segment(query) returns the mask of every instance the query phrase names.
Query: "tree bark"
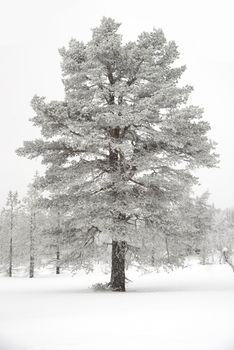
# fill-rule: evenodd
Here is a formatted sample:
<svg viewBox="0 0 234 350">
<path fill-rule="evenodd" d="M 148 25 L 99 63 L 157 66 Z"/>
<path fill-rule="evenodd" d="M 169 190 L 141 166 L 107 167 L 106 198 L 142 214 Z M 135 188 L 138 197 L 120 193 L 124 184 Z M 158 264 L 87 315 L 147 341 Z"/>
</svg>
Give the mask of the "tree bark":
<svg viewBox="0 0 234 350">
<path fill-rule="evenodd" d="M 125 262 L 126 246 L 126 242 L 124 241 L 114 241 L 113 239 L 112 244 L 112 257 L 111 276 L 111 280 L 110 285 L 112 290 L 115 291 L 120 291 L 124 292 L 125 290 Z"/>
<path fill-rule="evenodd" d="M 56 258 L 56 274 L 60 274 L 60 255 L 59 246 L 57 247 Z"/>
<path fill-rule="evenodd" d="M 154 249 L 152 249 L 151 256 L 151 265 L 154 266 L 155 266 L 155 253 Z"/>
<path fill-rule="evenodd" d="M 206 265 L 207 256 L 206 251 L 206 249 L 204 245 L 203 244 L 201 251 L 201 253 L 202 265 Z"/>
<path fill-rule="evenodd" d="M 56 274 L 60 274 L 60 239 L 61 231 L 60 233 L 61 227 L 61 214 L 59 210 L 57 213 L 57 226 L 58 230 L 57 235 L 57 240 L 56 257 Z"/>
<path fill-rule="evenodd" d="M 110 286 L 113 291 L 118 291 L 125 292 L 125 263 L 126 245 L 126 241 L 120 241 L 112 240 L 112 254 L 111 273 L 111 277 Z M 121 164 L 120 155 L 119 150 L 114 148 L 109 147 L 109 161 L 111 172 L 115 173 L 119 168 Z M 119 139 L 120 135 L 120 127 L 119 126 L 110 129 L 110 136 L 115 139 Z M 114 98 L 108 102 L 110 104 L 114 103 Z"/>
<path fill-rule="evenodd" d="M 33 212 L 31 213 L 30 224 L 30 254 L 29 271 L 29 277 L 32 278 L 34 277 L 34 240 L 35 222 L 35 213 Z"/>
<path fill-rule="evenodd" d="M 13 252 L 13 240 L 11 236 L 10 240 L 10 244 L 9 255 L 9 267 L 8 276 L 11 277 L 12 277 L 12 268 Z"/>
<path fill-rule="evenodd" d="M 168 239 L 169 238 L 165 237 L 166 250 L 167 256 L 167 260 L 168 264 L 172 263 L 170 261 L 170 255 L 169 248 Z"/>
<path fill-rule="evenodd" d="M 32 255 L 30 255 L 30 264 L 29 273 L 29 277 L 32 278 L 34 277 L 34 256 Z"/>
<path fill-rule="evenodd" d="M 12 277 L 12 272 L 13 256 L 13 225 L 14 227 L 13 222 L 14 217 L 13 214 L 13 205 L 11 202 L 11 210 L 10 227 L 10 239 L 9 256 L 9 269 L 8 276 L 11 277 Z"/>
</svg>

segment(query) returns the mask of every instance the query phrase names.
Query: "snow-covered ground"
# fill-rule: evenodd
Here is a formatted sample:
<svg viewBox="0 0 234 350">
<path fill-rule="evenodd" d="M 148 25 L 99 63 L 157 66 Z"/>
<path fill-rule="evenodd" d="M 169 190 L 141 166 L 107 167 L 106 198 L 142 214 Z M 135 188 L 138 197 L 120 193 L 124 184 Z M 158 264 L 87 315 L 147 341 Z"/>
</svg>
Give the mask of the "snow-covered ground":
<svg viewBox="0 0 234 350">
<path fill-rule="evenodd" d="M 127 276 L 135 281 L 129 284 L 127 293 L 109 292 L 96 292 L 89 288 L 93 283 L 107 281 L 109 277 L 99 272 L 87 275 L 80 273 L 73 277 L 69 276 L 50 277 L 44 276 L 33 279 L 0 277 L 0 350 L 126 350 L 234 350 L 234 275 L 229 266 L 206 266 L 194 265 L 183 269 L 179 269 L 170 273 L 150 273 L 141 276 L 132 271 Z"/>
</svg>

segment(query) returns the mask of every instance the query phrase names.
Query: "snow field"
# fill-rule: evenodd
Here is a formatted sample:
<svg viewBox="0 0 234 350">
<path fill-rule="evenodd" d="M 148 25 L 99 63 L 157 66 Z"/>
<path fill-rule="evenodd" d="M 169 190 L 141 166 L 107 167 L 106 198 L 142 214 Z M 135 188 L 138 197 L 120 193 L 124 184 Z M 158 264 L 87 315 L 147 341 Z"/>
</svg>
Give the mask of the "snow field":
<svg viewBox="0 0 234 350">
<path fill-rule="evenodd" d="M 87 275 L 81 272 L 73 277 L 65 275 L 50 277 L 46 276 L 33 279 L 23 278 L 0 278 L 0 350 L 120 350 L 154 350 L 234 350 L 234 274 L 227 265 L 206 266 L 194 265 L 183 269 L 179 269 L 169 273 L 151 273 L 143 275 L 138 274 L 134 271 L 128 271 L 127 276 L 135 282 L 128 284 L 128 293 L 104 292 L 96 292 L 89 288 L 93 283 L 107 281 L 109 276 L 99 272 Z"/>
</svg>

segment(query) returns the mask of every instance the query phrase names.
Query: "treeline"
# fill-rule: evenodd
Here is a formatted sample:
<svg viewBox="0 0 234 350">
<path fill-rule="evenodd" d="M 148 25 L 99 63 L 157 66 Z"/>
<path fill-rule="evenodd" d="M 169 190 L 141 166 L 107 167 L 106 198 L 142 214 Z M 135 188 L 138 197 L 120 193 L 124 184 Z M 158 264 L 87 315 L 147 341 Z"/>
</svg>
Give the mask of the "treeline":
<svg viewBox="0 0 234 350">
<path fill-rule="evenodd" d="M 110 263 L 110 248 L 112 244 L 107 235 L 95 226 L 90 226 L 88 222 L 84 223 L 80 217 L 75 215 L 73 211 L 66 210 L 54 205 L 49 199 L 43 198 L 36 184 L 41 180 L 37 175 L 33 185 L 29 186 L 27 196 L 20 201 L 17 192 L 9 192 L 5 207 L 1 210 L 0 225 L 0 269 L 1 273 L 10 277 L 16 275 L 27 275 L 31 278 L 35 276 L 35 270 L 40 274 L 40 269 L 49 268 L 52 273 L 60 274 L 62 268 L 71 271 L 83 268 L 90 271 L 96 263 Z M 187 257 L 194 256 L 199 260 L 201 264 L 220 263 L 228 262 L 232 267 L 231 256 L 234 246 L 234 209 L 217 209 L 209 203 L 209 194 L 205 193 L 198 197 L 192 197 L 186 193 L 180 203 L 166 208 L 155 208 L 154 214 L 143 220 L 137 218 L 132 226 L 134 240 L 127 241 L 126 258 L 126 265 L 133 264 L 139 266 L 171 269 L 183 265 Z"/>
<path fill-rule="evenodd" d="M 59 262 L 60 258 L 59 245 L 60 233 L 59 212 L 45 207 L 41 206 L 41 201 L 38 190 L 32 185 L 30 185 L 27 195 L 22 201 L 19 200 L 18 193 L 9 191 L 7 201 L 5 206 L 1 212 L 0 234 L 1 236 L 0 258 L 1 270 L 11 277 L 13 273 L 17 273 L 18 269 L 22 270 L 27 270 L 29 277 L 34 277 L 35 267 L 39 268 L 49 264 L 55 263 L 56 274 L 60 272 Z"/>
</svg>

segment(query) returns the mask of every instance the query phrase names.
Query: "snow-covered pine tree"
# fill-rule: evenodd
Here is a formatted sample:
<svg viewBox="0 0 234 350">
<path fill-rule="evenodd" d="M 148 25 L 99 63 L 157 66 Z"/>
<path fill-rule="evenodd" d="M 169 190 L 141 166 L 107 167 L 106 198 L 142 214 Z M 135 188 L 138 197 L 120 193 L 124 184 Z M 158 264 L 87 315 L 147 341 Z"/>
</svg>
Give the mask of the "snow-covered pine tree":
<svg viewBox="0 0 234 350">
<path fill-rule="evenodd" d="M 209 238 L 211 233 L 213 222 L 213 214 L 214 216 L 213 207 L 208 202 L 209 196 L 209 192 L 204 192 L 201 196 L 197 196 L 194 201 L 193 216 L 193 223 L 195 230 L 195 235 L 194 239 L 195 243 L 194 250 L 199 254 L 202 264 L 205 265 L 211 253 L 209 245 Z"/>
<path fill-rule="evenodd" d="M 12 278 L 13 260 L 13 235 L 16 224 L 16 220 L 17 210 L 19 206 L 20 202 L 18 198 L 18 194 L 17 191 L 13 192 L 9 191 L 7 199 L 7 203 L 6 205 L 8 213 L 9 223 L 9 259 L 8 276 Z"/>
<path fill-rule="evenodd" d="M 225 260 L 224 254 L 224 250 L 233 260 L 234 244 L 234 210 L 230 208 L 222 210 L 220 209 L 213 209 L 213 217 L 212 228 L 211 233 L 209 239 L 209 248 L 213 254 L 213 261 L 216 258 L 219 263 L 221 263 Z"/>
<path fill-rule="evenodd" d="M 48 260 L 49 263 L 53 262 L 55 266 L 55 272 L 56 274 L 60 274 L 61 266 L 61 253 L 63 240 L 62 233 L 62 226 L 63 216 L 60 209 L 52 206 L 49 208 L 48 206 L 47 213 L 48 219 L 43 231 L 44 238 L 45 236 L 47 249 L 50 257 L 52 256 L 53 257 Z"/>
<path fill-rule="evenodd" d="M 29 255 L 29 277 L 32 278 L 34 277 L 35 267 L 35 262 L 36 258 L 35 253 L 40 256 L 40 247 L 37 246 L 41 243 L 40 234 L 39 234 L 42 229 L 43 223 L 42 215 L 42 211 L 40 207 L 41 200 L 40 196 L 40 192 L 36 185 L 39 176 L 37 172 L 34 177 L 33 181 L 28 187 L 28 191 L 26 196 L 23 201 L 24 205 L 24 209 L 27 222 L 28 241 Z"/>
<path fill-rule="evenodd" d="M 194 253 L 197 248 L 204 237 L 195 226 L 195 220 L 198 220 L 195 211 L 195 200 L 191 195 L 191 187 L 184 187 L 183 192 L 172 201 L 161 201 L 161 206 L 160 207 L 157 198 L 152 198 L 151 205 L 152 205 L 151 212 L 148 209 L 148 215 L 145 219 L 146 224 L 142 229 L 144 232 L 141 251 L 138 251 L 139 262 L 144 262 L 144 264 L 154 266 L 157 268 L 162 266 L 166 269 L 170 269 L 183 265 L 185 258 Z"/>
<path fill-rule="evenodd" d="M 60 50 L 62 58 L 63 81 L 65 88 L 65 100 L 46 102 L 44 97 L 35 96 L 32 101 L 32 106 L 36 114 L 32 119 L 33 124 L 41 129 L 42 139 L 24 142 L 24 147 L 18 149 L 17 154 L 31 158 L 41 156 L 47 168 L 44 178 L 45 188 L 55 194 L 54 201 L 58 201 L 75 214 L 77 218 L 79 232 L 88 233 L 80 247 L 85 247 L 95 240 L 95 235 L 101 233 L 110 239 L 105 243 L 112 244 L 112 269 L 110 286 L 114 290 L 125 291 L 125 254 L 135 235 L 135 219 L 144 220 L 151 212 L 151 199 L 159 203 L 177 201 L 185 185 L 195 180 L 190 171 L 196 167 L 212 167 L 217 163 L 213 145 L 206 135 L 210 125 L 202 119 L 203 111 L 200 107 L 186 105 L 189 95 L 192 90 L 190 86 L 179 87 L 178 82 L 186 66 L 176 67 L 174 63 L 179 56 L 176 44 L 172 41 L 167 41 L 162 31 L 155 29 L 151 32 L 143 32 L 135 42 L 122 43 L 122 38 L 118 31 L 120 24 L 109 18 L 104 17 L 99 27 L 93 29 L 92 39 L 86 44 L 72 38 L 68 47 Z"/>
<path fill-rule="evenodd" d="M 0 219 L 0 260 L 1 272 L 7 273 L 6 272 L 9 267 L 9 219 L 9 214 L 8 209 L 4 208 L 1 210 Z"/>
<path fill-rule="evenodd" d="M 0 242 L 1 240 L 0 249 L 0 263 L 2 267 L 2 271 L 6 272 L 8 276 L 11 270 L 11 276 L 13 271 L 13 266 L 16 273 L 17 273 L 17 269 L 25 263 L 25 258 L 27 254 L 27 218 L 23 206 L 18 204 L 12 208 L 11 205 L 7 205 L 2 209 L 0 221 Z M 8 199 L 13 197 L 13 193 L 10 191 L 8 195 Z M 10 202 L 7 203 L 10 204 Z"/>
<path fill-rule="evenodd" d="M 55 263 L 55 270 L 56 274 L 60 274 L 60 252 L 62 243 L 61 240 L 61 222 L 63 219 L 59 208 L 55 208 L 51 202 L 47 199 L 43 198 L 41 189 L 40 188 L 40 178 L 37 172 L 34 178 L 33 183 L 29 185 L 29 189 L 27 195 L 24 199 L 24 208 L 28 220 L 29 242 L 29 277 L 34 277 L 35 261 L 37 260 L 38 266 L 44 266 L 48 264 Z"/>
</svg>

